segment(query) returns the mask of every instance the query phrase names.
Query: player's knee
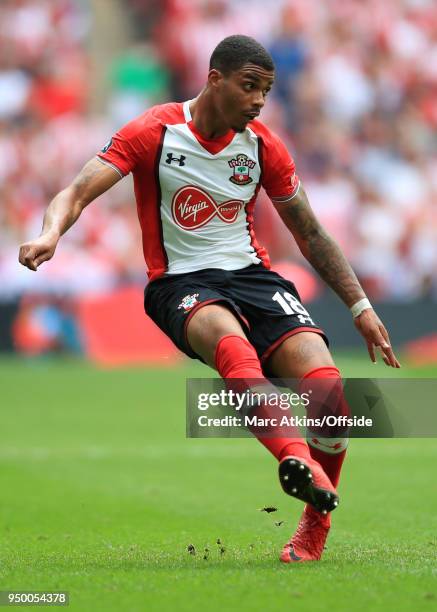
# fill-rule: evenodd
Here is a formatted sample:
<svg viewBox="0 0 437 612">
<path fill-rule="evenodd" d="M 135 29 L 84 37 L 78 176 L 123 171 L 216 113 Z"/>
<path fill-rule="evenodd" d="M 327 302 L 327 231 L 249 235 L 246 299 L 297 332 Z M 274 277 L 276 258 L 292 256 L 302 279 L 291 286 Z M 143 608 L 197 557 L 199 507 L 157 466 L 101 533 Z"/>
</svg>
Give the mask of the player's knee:
<svg viewBox="0 0 437 612">
<path fill-rule="evenodd" d="M 227 308 L 220 304 L 212 304 L 200 308 L 192 317 L 188 324 L 186 333 L 188 342 L 193 350 L 203 358 L 207 363 L 213 367 L 215 366 L 215 360 L 216 348 L 220 340 L 227 335 L 233 335 L 245 338 L 244 332 L 236 316 Z"/>
<path fill-rule="evenodd" d="M 323 338 L 320 334 L 312 332 L 300 332 L 285 339 L 283 343 L 272 353 L 268 365 L 270 370 L 277 376 L 284 378 L 302 378 L 306 373 L 319 367 L 335 367 L 331 354 Z"/>
<path fill-rule="evenodd" d="M 189 337 L 193 337 L 198 336 L 211 338 L 215 342 L 227 333 L 233 333 L 239 335 L 244 335 L 241 325 L 234 313 L 224 305 L 215 303 L 206 305 L 198 309 L 189 321 L 187 328 L 187 333 Z"/>
</svg>

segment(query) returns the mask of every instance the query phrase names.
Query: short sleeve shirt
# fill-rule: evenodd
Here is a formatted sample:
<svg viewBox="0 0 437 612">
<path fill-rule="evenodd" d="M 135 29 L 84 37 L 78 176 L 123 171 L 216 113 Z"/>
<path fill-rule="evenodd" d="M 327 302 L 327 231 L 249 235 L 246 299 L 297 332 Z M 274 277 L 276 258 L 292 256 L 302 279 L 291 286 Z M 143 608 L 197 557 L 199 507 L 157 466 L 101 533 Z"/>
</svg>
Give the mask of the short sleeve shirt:
<svg viewBox="0 0 437 612">
<path fill-rule="evenodd" d="M 273 201 L 286 202 L 295 196 L 299 186 L 294 162 L 280 138 L 259 121 L 251 121 L 242 132 L 230 131 L 222 137 L 206 140 L 193 125 L 189 102 L 173 103 L 156 106 L 129 123 L 116 133 L 98 155 L 102 162 L 109 165 L 122 175 L 133 174 L 138 215 L 142 230 L 144 255 L 151 281 L 166 274 L 177 274 L 208 268 L 236 270 L 257 262 L 269 268 L 268 253 L 258 244 L 253 227 L 253 217 L 256 199 L 261 185 Z"/>
</svg>

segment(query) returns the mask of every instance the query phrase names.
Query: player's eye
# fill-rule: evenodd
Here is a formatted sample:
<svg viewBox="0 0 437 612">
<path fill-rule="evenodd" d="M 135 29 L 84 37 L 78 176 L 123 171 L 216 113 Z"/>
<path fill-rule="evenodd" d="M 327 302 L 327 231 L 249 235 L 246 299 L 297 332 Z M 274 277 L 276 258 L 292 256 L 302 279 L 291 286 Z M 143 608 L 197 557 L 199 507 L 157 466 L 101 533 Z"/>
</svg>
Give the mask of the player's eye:
<svg viewBox="0 0 437 612">
<path fill-rule="evenodd" d="M 255 87 L 255 83 L 251 82 L 245 82 L 243 86 L 246 91 L 252 91 Z"/>
</svg>

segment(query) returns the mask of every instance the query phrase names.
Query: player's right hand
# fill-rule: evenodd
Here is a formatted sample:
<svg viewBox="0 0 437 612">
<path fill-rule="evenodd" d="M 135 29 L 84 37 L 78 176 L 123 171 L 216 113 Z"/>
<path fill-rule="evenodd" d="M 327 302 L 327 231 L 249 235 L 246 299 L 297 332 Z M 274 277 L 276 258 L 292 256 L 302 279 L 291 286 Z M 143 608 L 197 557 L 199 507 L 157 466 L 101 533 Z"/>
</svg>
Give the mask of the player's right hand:
<svg viewBox="0 0 437 612">
<path fill-rule="evenodd" d="M 59 238 L 60 237 L 47 234 L 43 234 L 38 238 L 20 245 L 19 256 L 19 263 L 35 272 L 40 264 L 52 258 L 56 248 Z"/>
</svg>

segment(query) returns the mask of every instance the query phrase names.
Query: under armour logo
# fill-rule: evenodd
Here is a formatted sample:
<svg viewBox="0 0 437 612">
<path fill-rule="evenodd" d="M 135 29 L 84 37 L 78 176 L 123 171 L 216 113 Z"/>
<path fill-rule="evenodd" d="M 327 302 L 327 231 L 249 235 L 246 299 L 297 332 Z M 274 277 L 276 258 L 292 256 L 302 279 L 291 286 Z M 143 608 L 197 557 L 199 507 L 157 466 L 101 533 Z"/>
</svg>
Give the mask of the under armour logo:
<svg viewBox="0 0 437 612">
<path fill-rule="evenodd" d="M 185 165 L 185 162 L 186 156 L 182 155 L 179 157 L 174 157 L 172 153 L 171 152 L 167 154 L 167 156 L 166 163 L 170 165 L 173 161 L 177 161 L 180 167 Z"/>
</svg>

